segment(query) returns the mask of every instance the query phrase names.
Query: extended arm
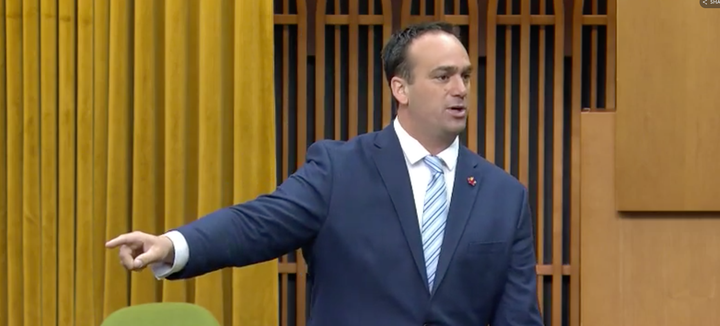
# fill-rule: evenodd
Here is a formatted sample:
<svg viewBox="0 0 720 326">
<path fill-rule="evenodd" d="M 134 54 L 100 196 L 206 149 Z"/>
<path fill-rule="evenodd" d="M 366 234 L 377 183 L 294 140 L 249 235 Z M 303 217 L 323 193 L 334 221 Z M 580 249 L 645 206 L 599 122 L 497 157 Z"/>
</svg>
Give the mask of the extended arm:
<svg viewBox="0 0 720 326">
<path fill-rule="evenodd" d="M 276 258 L 304 245 L 313 239 L 323 223 L 327 213 L 332 185 L 330 158 L 327 151 L 330 142 L 319 141 L 308 148 L 305 164 L 285 181 L 271 194 L 262 195 L 253 200 L 218 210 L 175 230 L 182 236 L 180 240 L 172 239 L 175 245 L 185 245 L 187 262 L 178 266 L 177 256 L 173 269 L 176 273 L 165 276 L 169 279 L 180 279 L 194 277 L 226 267 L 240 267 Z M 156 269 L 156 274 L 165 274 Z"/>
<path fill-rule="evenodd" d="M 542 326 L 543 322 L 538 307 L 536 284 L 536 264 L 532 223 L 527 190 L 523 190 L 523 195 L 521 212 L 517 226 L 512 251 L 511 263 L 503 295 L 490 324 L 492 326 Z"/>
</svg>

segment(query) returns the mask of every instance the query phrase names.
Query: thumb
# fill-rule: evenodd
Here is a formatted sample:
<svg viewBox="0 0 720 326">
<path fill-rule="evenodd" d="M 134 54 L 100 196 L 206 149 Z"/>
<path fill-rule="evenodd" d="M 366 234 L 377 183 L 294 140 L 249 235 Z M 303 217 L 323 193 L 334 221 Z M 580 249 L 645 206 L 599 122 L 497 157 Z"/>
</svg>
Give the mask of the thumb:
<svg viewBox="0 0 720 326">
<path fill-rule="evenodd" d="M 143 253 L 136 257 L 133 263 L 135 268 L 139 269 L 144 267 L 150 264 L 158 261 L 161 259 L 159 250 L 153 246 L 147 251 Z"/>
</svg>

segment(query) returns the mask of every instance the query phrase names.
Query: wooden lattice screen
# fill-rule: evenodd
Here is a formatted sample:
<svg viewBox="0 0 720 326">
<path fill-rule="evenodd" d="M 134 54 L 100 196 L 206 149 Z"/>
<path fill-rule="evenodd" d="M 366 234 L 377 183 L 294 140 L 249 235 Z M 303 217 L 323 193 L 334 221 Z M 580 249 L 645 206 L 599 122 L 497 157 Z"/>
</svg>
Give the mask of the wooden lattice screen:
<svg viewBox="0 0 720 326">
<path fill-rule="evenodd" d="M 615 110 L 615 0 L 321 0 L 275 0 L 275 59 L 278 147 L 278 180 L 283 180 L 303 162 L 306 148 L 313 141 L 324 138 L 347 139 L 361 133 L 379 130 L 390 122 L 394 112 L 379 61 L 380 49 L 391 33 L 406 24 L 426 20 L 444 20 L 461 26 L 464 41 L 476 66 L 470 100 L 471 107 L 468 128 L 462 139 L 467 146 L 514 175 L 530 189 L 536 221 L 538 294 L 546 325 L 557 326 L 566 325 L 579 326 L 579 169 L 579 116 L 582 110 Z M 306 325 L 306 265 L 298 251 L 281 258 L 279 263 L 281 325 Z"/>
</svg>

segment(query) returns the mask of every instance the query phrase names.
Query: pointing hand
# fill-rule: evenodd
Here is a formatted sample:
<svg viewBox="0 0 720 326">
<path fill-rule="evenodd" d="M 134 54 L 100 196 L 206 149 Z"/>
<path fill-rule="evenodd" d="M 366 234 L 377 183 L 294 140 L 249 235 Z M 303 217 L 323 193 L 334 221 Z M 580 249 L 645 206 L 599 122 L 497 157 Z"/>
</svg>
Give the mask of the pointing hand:
<svg viewBox="0 0 720 326">
<path fill-rule="evenodd" d="M 172 264 L 174 260 L 174 248 L 170 239 L 164 236 L 157 236 L 137 231 L 123 234 L 105 243 L 107 248 L 114 248 L 119 247 L 119 256 L 121 264 L 127 269 L 133 271 L 141 270 L 145 267 L 150 264 L 161 262 Z"/>
</svg>

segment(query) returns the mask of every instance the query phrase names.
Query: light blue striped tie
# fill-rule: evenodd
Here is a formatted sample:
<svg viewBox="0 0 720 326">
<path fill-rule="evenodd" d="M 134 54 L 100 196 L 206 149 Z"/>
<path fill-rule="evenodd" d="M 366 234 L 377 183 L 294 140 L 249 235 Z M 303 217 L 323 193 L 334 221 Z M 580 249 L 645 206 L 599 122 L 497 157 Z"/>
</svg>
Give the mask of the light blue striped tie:
<svg viewBox="0 0 720 326">
<path fill-rule="evenodd" d="M 436 272 L 445 227 L 448 202 L 445 181 L 442 168 L 442 162 L 438 157 L 432 156 L 425 156 L 424 161 L 431 171 L 431 178 L 426 192 L 423 210 L 423 219 L 421 231 L 429 288 L 432 290 Z"/>
</svg>

